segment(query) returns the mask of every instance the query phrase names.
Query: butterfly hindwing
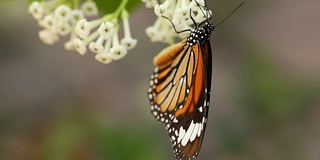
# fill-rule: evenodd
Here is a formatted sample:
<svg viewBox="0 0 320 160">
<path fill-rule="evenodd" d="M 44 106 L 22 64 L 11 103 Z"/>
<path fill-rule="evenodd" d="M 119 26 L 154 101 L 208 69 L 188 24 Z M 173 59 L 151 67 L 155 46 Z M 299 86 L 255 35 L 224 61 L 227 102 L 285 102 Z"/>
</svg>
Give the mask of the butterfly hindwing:
<svg viewBox="0 0 320 160">
<path fill-rule="evenodd" d="M 211 81 L 207 81 L 207 73 L 205 69 L 207 64 L 207 57 L 203 53 L 201 48 L 198 44 L 194 45 L 192 50 L 197 58 L 197 63 L 196 69 L 193 75 L 193 82 L 188 95 L 186 102 L 183 107 L 178 109 L 176 112 L 175 117 L 167 129 L 169 133 L 170 138 L 172 142 L 175 155 L 177 159 L 196 159 L 201 146 L 206 126 L 208 109 L 209 101 L 209 89 L 207 87 Z"/>
</svg>

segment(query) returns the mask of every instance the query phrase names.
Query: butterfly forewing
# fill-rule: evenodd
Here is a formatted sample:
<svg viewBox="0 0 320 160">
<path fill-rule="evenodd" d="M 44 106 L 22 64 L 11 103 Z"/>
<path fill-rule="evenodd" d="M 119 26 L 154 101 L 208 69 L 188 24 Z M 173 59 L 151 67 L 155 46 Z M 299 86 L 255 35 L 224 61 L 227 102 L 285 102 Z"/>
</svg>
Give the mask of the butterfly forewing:
<svg viewBox="0 0 320 160">
<path fill-rule="evenodd" d="M 165 49 L 155 58 L 154 63 L 156 66 L 156 68 L 153 75 L 151 76 L 150 81 L 149 96 L 151 104 L 151 110 L 154 116 L 159 120 L 163 122 L 167 123 L 173 119 L 174 115 L 173 113 L 177 110 L 179 106 L 183 106 L 184 103 L 187 99 L 188 91 L 190 88 L 192 80 L 188 74 L 192 74 L 195 69 L 195 57 L 190 54 L 192 48 L 185 45 L 185 41 L 172 46 Z"/>
</svg>

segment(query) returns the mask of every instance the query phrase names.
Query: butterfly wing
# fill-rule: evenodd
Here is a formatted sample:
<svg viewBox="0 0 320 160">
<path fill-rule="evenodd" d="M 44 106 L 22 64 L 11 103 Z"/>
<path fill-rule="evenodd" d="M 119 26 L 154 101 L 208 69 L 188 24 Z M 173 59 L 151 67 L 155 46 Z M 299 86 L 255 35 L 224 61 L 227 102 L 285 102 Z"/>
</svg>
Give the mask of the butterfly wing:
<svg viewBox="0 0 320 160">
<path fill-rule="evenodd" d="M 186 39 L 184 41 L 166 48 L 155 57 L 154 62 L 156 68 L 150 80 L 150 87 L 148 91 L 151 107 L 152 114 L 160 121 L 166 124 L 166 128 L 169 132 L 169 136 L 172 142 L 174 152 L 177 159 L 196 159 L 198 153 L 200 149 L 206 125 L 210 95 L 211 79 L 211 50 L 209 40 L 202 45 L 198 43 L 191 46 L 186 44 Z"/>
</svg>

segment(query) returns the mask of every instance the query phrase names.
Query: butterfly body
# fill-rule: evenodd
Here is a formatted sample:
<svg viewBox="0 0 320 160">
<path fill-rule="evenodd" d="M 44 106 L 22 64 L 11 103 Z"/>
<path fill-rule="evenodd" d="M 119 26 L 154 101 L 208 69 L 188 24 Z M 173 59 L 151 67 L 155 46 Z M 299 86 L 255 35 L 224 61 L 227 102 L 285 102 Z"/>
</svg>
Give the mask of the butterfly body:
<svg viewBox="0 0 320 160">
<path fill-rule="evenodd" d="M 150 86 L 148 92 L 151 108 L 151 113 L 160 121 L 166 125 L 175 155 L 177 160 L 189 160 L 196 159 L 201 146 L 206 126 L 210 98 L 212 67 L 212 57 L 210 41 L 211 32 L 214 30 L 214 26 L 206 20 L 195 27 L 184 40 L 167 48 L 162 51 L 155 57 L 153 62 L 156 67 L 150 79 Z"/>
</svg>

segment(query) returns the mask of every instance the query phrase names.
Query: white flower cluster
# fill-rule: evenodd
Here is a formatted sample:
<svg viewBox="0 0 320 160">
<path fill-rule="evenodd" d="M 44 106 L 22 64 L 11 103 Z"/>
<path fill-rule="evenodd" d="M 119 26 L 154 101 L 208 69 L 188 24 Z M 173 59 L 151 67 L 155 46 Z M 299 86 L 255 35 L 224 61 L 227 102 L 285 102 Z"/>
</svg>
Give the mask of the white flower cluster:
<svg viewBox="0 0 320 160">
<path fill-rule="evenodd" d="M 85 17 L 98 16 L 98 9 L 94 1 L 90 0 L 87 0 L 80 5 L 80 7 L 76 5 L 74 6 L 64 4 L 65 0 L 48 0 L 39 2 L 37 1 L 32 2 L 29 7 L 29 11 L 43 29 L 39 33 L 40 39 L 45 43 L 51 45 L 58 41 L 60 36 L 65 36 L 70 34 L 70 38 L 64 45 L 66 50 L 76 50 L 80 55 L 84 55 L 87 51 L 87 45 L 95 55 L 95 59 L 106 64 L 124 57 L 128 51 L 136 46 L 137 40 L 131 37 L 129 22 L 129 14 L 121 4 L 122 8 L 118 8 L 116 12 L 106 15 L 101 18 L 90 21 Z M 120 15 L 123 22 L 124 32 L 124 37 L 119 42 L 118 34 L 119 28 L 118 19 Z M 74 4 L 78 4 L 78 0 L 74 0 L 77 2 Z"/>
<path fill-rule="evenodd" d="M 158 42 L 171 43 L 175 37 L 184 38 L 186 37 L 188 33 L 184 32 L 180 34 L 176 34 L 174 28 L 178 31 L 180 31 L 193 28 L 194 23 L 191 18 L 192 17 L 196 23 L 200 23 L 211 17 L 212 12 L 205 7 L 205 0 L 166 0 L 161 4 L 158 3 L 157 0 L 142 0 L 145 4 L 147 8 L 154 8 L 154 11 L 158 18 L 157 19 L 154 24 L 146 29 L 146 34 L 150 37 L 152 42 Z"/>
</svg>

